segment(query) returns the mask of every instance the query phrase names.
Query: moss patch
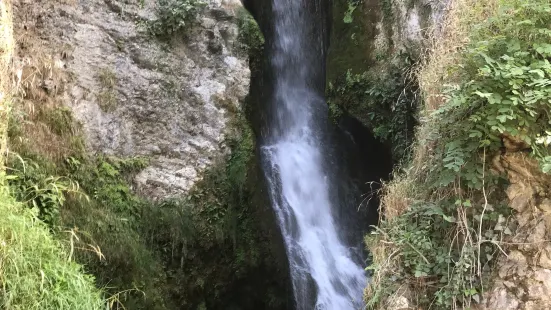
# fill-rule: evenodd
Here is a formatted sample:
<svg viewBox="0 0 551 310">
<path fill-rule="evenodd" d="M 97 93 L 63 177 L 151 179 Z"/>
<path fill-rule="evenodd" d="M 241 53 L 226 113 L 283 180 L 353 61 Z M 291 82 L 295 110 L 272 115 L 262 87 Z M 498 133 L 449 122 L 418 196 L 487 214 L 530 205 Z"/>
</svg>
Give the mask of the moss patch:
<svg viewBox="0 0 551 310">
<path fill-rule="evenodd" d="M 352 70 L 352 74 L 359 74 L 368 70 L 373 63 L 374 59 L 374 41 L 377 34 L 375 26 L 380 17 L 379 5 L 377 0 L 367 0 L 361 1 L 356 5 L 354 10 L 350 14 L 350 23 L 344 20 L 349 8 L 350 0 L 335 0 L 333 3 L 333 18 L 332 31 L 330 39 L 331 44 L 329 50 L 327 66 L 327 80 L 332 81 L 338 77 L 344 75 L 348 70 Z"/>
<path fill-rule="evenodd" d="M 343 110 L 352 115 L 373 131 L 375 137 L 391 146 L 395 161 L 399 161 L 406 155 L 414 137 L 413 129 L 417 122 L 416 118 L 418 105 L 418 87 L 413 75 L 409 73 L 408 69 L 411 65 L 411 60 L 404 55 L 401 66 L 395 65 L 390 66 L 388 71 L 381 76 L 371 72 L 365 72 L 361 74 L 353 74 L 352 70 L 330 83 L 327 92 L 328 103 L 330 108 L 331 118 L 337 120 Z"/>
</svg>

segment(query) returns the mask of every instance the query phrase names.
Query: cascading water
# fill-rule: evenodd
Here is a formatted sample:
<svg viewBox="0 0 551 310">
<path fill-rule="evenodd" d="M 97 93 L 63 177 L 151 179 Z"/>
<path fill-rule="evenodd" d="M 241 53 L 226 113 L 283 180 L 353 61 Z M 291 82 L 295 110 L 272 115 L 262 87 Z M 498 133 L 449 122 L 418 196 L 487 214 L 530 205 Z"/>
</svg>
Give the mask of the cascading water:
<svg viewBox="0 0 551 310">
<path fill-rule="evenodd" d="M 367 282 L 364 270 L 353 258 L 353 250 L 347 247 L 339 237 L 331 199 L 330 172 L 325 166 L 328 143 L 324 143 L 323 123 L 327 121 L 322 91 L 313 86 L 319 70 L 314 66 L 323 66 L 324 57 L 319 57 L 320 53 L 312 52 L 324 48 L 321 38 L 315 38 L 321 31 L 315 31 L 317 21 L 312 20 L 308 10 L 320 10 L 321 0 L 302 1 L 298 0 L 272 0 L 274 30 L 271 51 L 271 66 L 275 76 L 273 103 L 275 108 L 267 139 L 261 147 L 261 152 L 273 206 L 283 235 L 289 261 L 296 307 L 300 310 L 322 309 L 327 310 L 344 310 L 361 308 L 362 291 Z M 307 2 L 315 2 L 314 7 L 307 9 Z"/>
</svg>

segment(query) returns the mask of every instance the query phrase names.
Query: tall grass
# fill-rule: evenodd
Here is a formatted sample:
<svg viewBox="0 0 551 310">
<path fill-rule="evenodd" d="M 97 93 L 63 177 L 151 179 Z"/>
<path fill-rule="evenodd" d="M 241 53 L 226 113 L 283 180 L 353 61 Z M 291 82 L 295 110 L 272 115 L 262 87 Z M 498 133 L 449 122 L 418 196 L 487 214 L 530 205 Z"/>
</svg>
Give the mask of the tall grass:
<svg viewBox="0 0 551 310">
<path fill-rule="evenodd" d="M 496 13 L 498 6 L 498 0 L 488 0 L 484 1 L 470 0 L 451 0 L 446 12 L 446 17 L 439 25 L 434 25 L 431 34 L 429 44 L 430 48 L 425 56 L 425 62 L 421 65 L 417 75 L 424 102 L 424 110 L 428 111 L 432 111 L 438 108 L 445 101 L 442 92 L 446 84 L 458 82 L 457 77 L 454 71 L 449 69 L 463 61 L 461 54 L 462 50 L 470 42 L 470 35 L 474 27 L 491 16 Z"/>
<path fill-rule="evenodd" d="M 416 133 L 416 145 L 413 149 L 414 153 L 412 160 L 412 175 L 422 176 L 421 170 L 425 170 L 434 145 L 424 142 L 434 134 L 430 114 L 446 102 L 444 91 L 446 86 L 459 83 L 457 72 L 451 68 L 458 66 L 464 60 L 461 56 L 463 49 L 470 41 L 470 34 L 475 26 L 486 19 L 497 11 L 497 0 L 478 1 L 474 0 L 451 0 L 446 12 L 446 17 L 441 24 L 432 26 L 429 44 L 430 48 L 424 58 L 424 62 L 418 67 L 417 76 L 423 102 L 420 111 L 421 120 Z"/>
<path fill-rule="evenodd" d="M 5 187 L 1 187 L 0 193 L 0 308 L 8 310 L 64 310 L 87 310 L 106 309 L 101 293 L 94 285 L 94 279 L 82 272 L 81 266 L 73 262 L 60 243 L 53 238 L 48 229 L 36 216 L 30 209 L 25 208 L 11 198 Z"/>
</svg>

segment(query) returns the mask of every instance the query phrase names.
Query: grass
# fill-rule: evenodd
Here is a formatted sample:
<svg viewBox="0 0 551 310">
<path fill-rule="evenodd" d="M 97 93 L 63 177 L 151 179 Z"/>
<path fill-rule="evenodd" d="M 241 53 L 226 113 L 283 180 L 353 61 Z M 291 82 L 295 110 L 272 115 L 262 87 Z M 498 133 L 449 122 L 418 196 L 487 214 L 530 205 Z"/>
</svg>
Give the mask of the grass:
<svg viewBox="0 0 551 310">
<path fill-rule="evenodd" d="M 257 278 L 254 269 L 267 268 L 270 255 L 266 255 L 268 242 L 259 232 L 253 219 L 257 216 L 249 205 L 250 197 L 249 171 L 254 151 L 254 139 L 242 115 L 236 114 L 227 141 L 232 150 L 230 157 L 209 169 L 188 195 L 176 200 L 152 202 L 136 195 L 131 188 L 134 175 L 148 165 L 147 160 L 139 158 L 126 159 L 87 155 L 84 151 L 60 160 L 55 160 L 43 154 L 30 152 L 29 148 L 15 149 L 22 156 L 11 155 L 8 161 L 12 178 L 9 182 L 17 198 L 30 208 L 39 210 L 38 216 L 59 236 L 63 238 L 65 230 L 75 231 L 74 258 L 96 277 L 97 284 L 119 299 L 115 304 L 123 304 L 128 309 L 175 309 L 179 307 L 191 307 L 202 299 L 207 300 L 207 306 L 228 302 L 227 293 L 251 289 L 254 284 L 233 285 L 243 279 Z M 53 114 L 52 119 L 68 119 L 66 126 L 75 120 L 56 108 L 41 116 Z M 58 135 L 64 136 L 79 133 L 52 125 Z M 272 302 L 275 308 L 280 299 L 276 297 Z"/>
<path fill-rule="evenodd" d="M 0 190 L 0 255 L 0 305 L 1 309 L 42 310 L 94 310 L 105 309 L 105 303 L 102 298 L 102 292 L 94 286 L 94 278 L 85 274 L 80 266 L 73 261 L 61 243 L 53 238 L 47 226 L 36 218 L 36 214 L 15 201 L 9 195 L 4 185 Z"/>
<path fill-rule="evenodd" d="M 443 88 L 447 84 L 459 82 L 458 81 L 454 71 L 450 69 L 459 64 L 463 60 L 460 56 L 462 49 L 470 40 L 470 34 L 474 26 L 485 20 L 497 11 L 497 0 L 480 1 L 472 0 L 457 0 L 451 1 L 446 13 L 446 17 L 440 25 L 435 25 L 431 32 L 431 36 L 429 39 L 431 48 L 427 52 L 424 63 L 419 67 L 418 74 L 419 85 L 423 95 L 425 114 L 435 110 L 444 103 Z"/>
<path fill-rule="evenodd" d="M 11 149 L 21 153 L 39 153 L 50 159 L 58 161 L 75 154 L 74 150 L 80 150 L 82 146 L 82 141 L 73 140 L 80 128 L 69 121 L 70 110 L 62 105 L 63 99 L 62 90 L 65 86 L 66 81 L 72 78 L 53 60 L 51 56 L 43 55 L 39 47 L 33 47 L 29 53 L 32 57 L 31 62 L 12 74 L 6 80 L 11 81 L 13 76 L 13 82 L 11 111 L 7 116 L 9 120 L 8 137 L 8 143 Z M 26 40 L 25 44 L 32 46 L 36 38 L 28 36 L 20 40 Z M 49 80 L 52 84 L 47 90 L 42 84 Z"/>
<path fill-rule="evenodd" d="M 156 5 L 156 19 L 149 22 L 147 26 L 149 31 L 151 34 L 161 38 L 170 38 L 171 36 L 190 28 L 195 23 L 196 23 L 199 16 L 203 11 L 207 4 L 207 3 L 200 0 L 159 0 Z"/>
<path fill-rule="evenodd" d="M 452 69 L 462 61 L 460 54 L 462 49 L 469 41 L 469 35 L 475 25 L 486 19 L 490 14 L 496 10 L 497 0 L 486 1 L 482 4 L 475 0 L 456 0 L 451 2 L 446 14 L 447 18 L 436 28 L 432 30 L 432 47 L 424 57 L 425 61 L 415 70 L 423 99 L 421 110 L 421 120 L 416 129 L 416 138 L 414 143 L 412 160 L 406 167 L 405 171 L 399 174 L 394 181 L 386 185 L 382 203 L 385 215 L 388 219 L 396 217 L 404 213 L 407 209 L 416 190 L 413 183 L 423 183 L 428 181 L 424 172 L 428 168 L 435 145 L 428 143 L 427 137 L 434 136 L 434 120 L 430 118 L 430 114 L 444 104 L 446 99 L 443 92 L 445 85 L 458 82 L 458 78 Z"/>
</svg>

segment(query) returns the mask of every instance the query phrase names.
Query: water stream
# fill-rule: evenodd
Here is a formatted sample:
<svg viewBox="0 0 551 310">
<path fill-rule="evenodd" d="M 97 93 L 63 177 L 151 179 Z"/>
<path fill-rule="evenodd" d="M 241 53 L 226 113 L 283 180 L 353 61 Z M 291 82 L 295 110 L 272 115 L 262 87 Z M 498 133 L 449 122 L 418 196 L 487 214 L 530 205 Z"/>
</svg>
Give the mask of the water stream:
<svg viewBox="0 0 551 310">
<path fill-rule="evenodd" d="M 326 119 L 323 91 L 314 87 L 317 71 L 316 66 L 323 66 L 324 59 L 314 50 L 323 49 L 322 39 L 316 37 L 320 32 L 312 29 L 320 26 L 312 15 L 319 8 L 321 0 L 272 0 L 274 28 L 271 57 L 270 61 L 275 77 L 275 88 L 272 100 L 275 106 L 269 137 L 260 148 L 272 203 L 283 235 L 289 261 L 296 307 L 300 310 L 322 309 L 327 310 L 337 310 L 360 309 L 363 289 L 367 280 L 363 268 L 353 258 L 353 250 L 342 241 L 338 233 L 341 229 L 333 216 L 332 188 L 331 184 L 333 176 L 327 164 L 327 155 L 332 144 L 324 133 L 322 124 Z M 315 6 L 307 6 L 305 2 L 316 2 Z"/>
</svg>

